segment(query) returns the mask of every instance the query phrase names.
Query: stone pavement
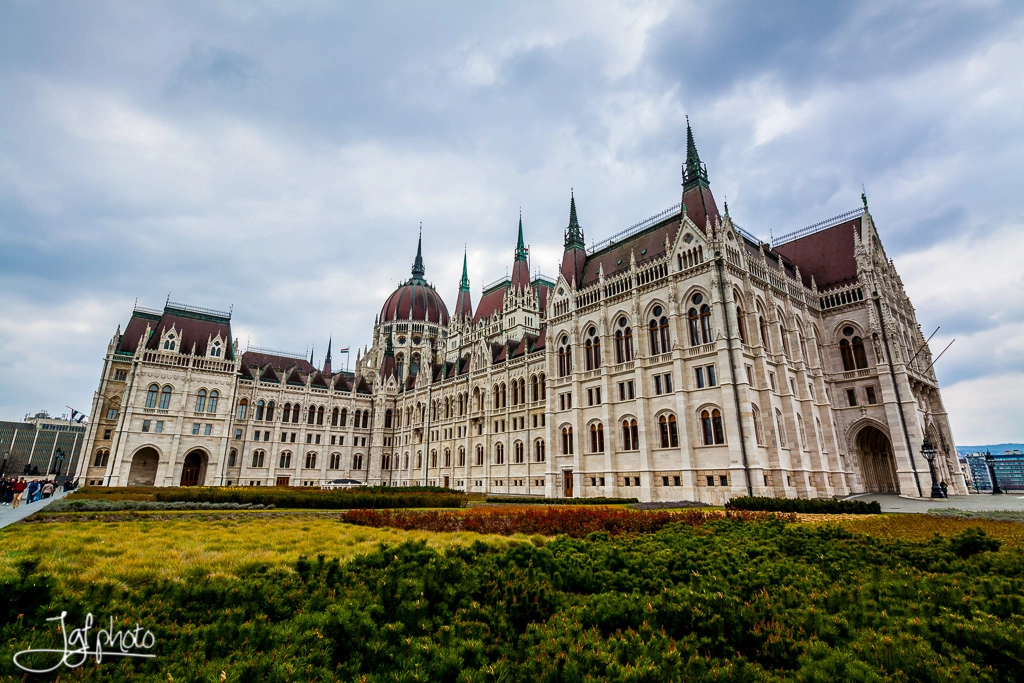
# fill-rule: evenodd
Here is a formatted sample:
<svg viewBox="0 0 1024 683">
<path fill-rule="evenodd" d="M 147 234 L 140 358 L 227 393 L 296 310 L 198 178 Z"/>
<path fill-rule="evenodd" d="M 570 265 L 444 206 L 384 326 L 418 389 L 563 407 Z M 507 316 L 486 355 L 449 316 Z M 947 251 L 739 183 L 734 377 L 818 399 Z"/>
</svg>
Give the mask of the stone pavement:
<svg viewBox="0 0 1024 683">
<path fill-rule="evenodd" d="M 5 527 L 18 521 L 44 508 L 51 502 L 66 495 L 62 490 L 58 490 L 48 499 L 42 499 L 31 504 L 26 504 L 24 501 L 16 510 L 11 506 L 0 506 L 0 528 Z"/>
<path fill-rule="evenodd" d="M 864 494 L 852 496 L 846 500 L 878 501 L 883 512 L 924 513 L 933 508 L 953 508 L 974 511 L 1011 510 L 1024 511 L 1024 496 L 1016 493 L 995 495 L 982 493 L 964 496 L 951 496 L 947 499 L 930 499 L 910 498 L 892 494 Z"/>
</svg>

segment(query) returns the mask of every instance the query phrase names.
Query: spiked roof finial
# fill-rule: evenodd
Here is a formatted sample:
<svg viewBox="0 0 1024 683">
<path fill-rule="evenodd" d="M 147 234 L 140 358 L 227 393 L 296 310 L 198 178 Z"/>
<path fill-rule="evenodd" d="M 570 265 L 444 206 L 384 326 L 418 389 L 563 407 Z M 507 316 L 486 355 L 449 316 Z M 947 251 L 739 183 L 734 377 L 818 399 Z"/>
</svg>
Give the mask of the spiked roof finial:
<svg viewBox="0 0 1024 683">
<path fill-rule="evenodd" d="M 707 187 L 709 184 L 706 165 L 701 162 L 695 143 L 692 130 L 687 115 L 686 119 L 687 125 L 687 147 L 686 164 L 684 170 L 683 179 L 684 191 L 691 188 L 700 185 Z"/>
<path fill-rule="evenodd" d="M 459 291 L 462 292 L 470 292 L 470 285 L 468 275 L 467 253 L 464 246 L 464 260 L 462 276 Z"/>
<path fill-rule="evenodd" d="M 570 215 L 569 224 L 566 229 L 565 236 L 565 250 L 576 249 L 585 249 L 585 245 L 583 232 L 578 220 L 574 197 L 574 192 L 571 187 Z"/>
<path fill-rule="evenodd" d="M 515 256 L 515 261 L 527 261 L 527 250 L 524 243 L 523 233 L 522 214 L 520 209 L 518 232 L 518 238 Z"/>
<path fill-rule="evenodd" d="M 420 225 L 420 232 L 418 241 L 417 252 L 412 269 L 412 274 L 413 278 L 423 278 L 425 274 L 425 270 L 422 257 L 422 222 Z"/>
</svg>

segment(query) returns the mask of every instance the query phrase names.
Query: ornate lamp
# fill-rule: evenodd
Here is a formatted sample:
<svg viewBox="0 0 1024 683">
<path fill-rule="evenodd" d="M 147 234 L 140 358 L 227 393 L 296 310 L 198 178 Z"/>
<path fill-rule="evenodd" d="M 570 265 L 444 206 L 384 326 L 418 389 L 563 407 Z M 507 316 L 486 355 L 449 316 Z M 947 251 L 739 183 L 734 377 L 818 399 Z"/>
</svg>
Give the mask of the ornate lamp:
<svg viewBox="0 0 1024 683">
<path fill-rule="evenodd" d="M 936 450 L 931 443 L 929 438 L 925 436 L 921 449 L 922 456 L 928 461 L 932 484 L 930 498 L 944 498 L 945 496 L 937 481 L 934 465 L 934 460 L 937 454 Z"/>
</svg>

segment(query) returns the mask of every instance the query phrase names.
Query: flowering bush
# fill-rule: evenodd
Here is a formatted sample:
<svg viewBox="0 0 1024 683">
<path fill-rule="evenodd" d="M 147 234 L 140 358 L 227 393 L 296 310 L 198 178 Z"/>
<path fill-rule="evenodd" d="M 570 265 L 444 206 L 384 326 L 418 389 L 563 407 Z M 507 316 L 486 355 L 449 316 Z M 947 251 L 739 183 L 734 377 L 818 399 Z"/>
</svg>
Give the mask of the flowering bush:
<svg viewBox="0 0 1024 683">
<path fill-rule="evenodd" d="M 761 520 L 775 515 L 768 513 L 743 512 L 699 511 L 674 512 L 666 511 L 640 511 L 631 509 L 605 507 L 526 506 L 522 507 L 478 508 L 456 513 L 441 511 L 354 510 L 342 513 L 340 520 L 348 523 L 373 527 L 389 527 L 408 530 L 447 531 L 468 531 L 487 534 L 511 535 L 516 534 L 566 535 L 580 539 L 594 532 L 606 532 L 612 534 L 654 532 L 672 523 L 680 522 L 692 526 L 700 525 L 712 520 L 728 517 L 742 521 Z"/>
<path fill-rule="evenodd" d="M 447 489 L 372 487 L 359 487 L 347 490 L 325 491 L 314 489 L 274 487 L 182 487 L 156 490 L 153 494 L 154 500 L 164 502 L 229 503 L 273 505 L 279 508 L 332 509 L 387 508 L 458 508 L 465 506 L 465 494 Z"/>
</svg>

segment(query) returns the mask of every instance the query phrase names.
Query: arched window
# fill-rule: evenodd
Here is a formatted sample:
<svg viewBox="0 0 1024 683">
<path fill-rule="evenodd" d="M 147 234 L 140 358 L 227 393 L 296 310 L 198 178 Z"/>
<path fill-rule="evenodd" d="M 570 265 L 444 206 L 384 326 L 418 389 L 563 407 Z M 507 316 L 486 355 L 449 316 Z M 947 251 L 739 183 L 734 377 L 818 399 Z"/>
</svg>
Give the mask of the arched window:
<svg viewBox="0 0 1024 683">
<path fill-rule="evenodd" d="M 560 341 L 557 353 L 558 357 L 558 376 L 563 377 L 568 376 L 572 371 L 572 365 L 571 346 L 567 335 L 563 335 Z"/>
<path fill-rule="evenodd" d="M 385 413 L 385 426 L 384 424 L 385 429 L 391 429 L 393 421 L 393 412 L 390 408 Z"/>
<path fill-rule="evenodd" d="M 855 364 L 852 350 L 850 342 L 848 339 L 842 339 L 839 344 L 840 353 L 844 371 L 851 371 L 855 369 Z"/>
<path fill-rule="evenodd" d="M 585 341 L 585 366 L 587 371 L 598 369 L 601 365 L 600 340 L 595 327 L 590 327 L 587 333 L 587 337 Z"/>
<path fill-rule="evenodd" d="M 712 327 L 711 311 L 708 304 L 703 304 L 700 308 L 700 321 L 702 340 L 703 345 L 714 341 Z"/>
<path fill-rule="evenodd" d="M 632 450 L 639 450 L 638 425 L 636 419 L 623 419 L 622 426 L 623 450 L 627 451 Z"/>
<path fill-rule="evenodd" d="M 315 420 L 316 415 L 316 411 L 315 407 L 311 405 L 308 409 L 307 416 L 307 425 L 313 425 Z"/>
<path fill-rule="evenodd" d="M 503 444 L 499 442 L 495 446 L 495 464 L 504 464 L 504 448 Z"/>
<path fill-rule="evenodd" d="M 261 399 L 255 404 L 255 408 L 254 412 L 253 419 L 259 421 L 264 419 L 265 406 L 265 402 Z"/>
<path fill-rule="evenodd" d="M 539 385 L 537 376 L 533 375 L 531 378 L 531 400 L 535 402 L 539 400 Z"/>
<path fill-rule="evenodd" d="M 514 406 L 519 403 L 519 396 L 518 385 L 517 381 L 513 380 L 511 384 L 512 394 L 512 405 Z"/>
<path fill-rule="evenodd" d="M 220 357 L 222 351 L 219 340 L 218 342 L 214 342 L 213 349 L 212 347 L 211 355 L 215 357 Z"/>
<path fill-rule="evenodd" d="M 248 401 L 244 398 L 239 400 L 237 407 L 236 418 L 239 420 L 245 420 L 247 415 Z"/>
<path fill-rule="evenodd" d="M 219 396 L 219 392 L 216 390 L 212 390 L 209 395 L 208 409 L 208 413 L 216 413 Z"/>
<path fill-rule="evenodd" d="M 747 339 L 745 327 L 745 316 L 739 296 L 738 292 L 733 295 L 736 299 L 736 314 L 737 330 L 739 338 L 742 344 L 747 344 Z"/>
<path fill-rule="evenodd" d="M 353 457 L 353 461 L 352 470 L 362 470 L 363 466 L 363 458 L 362 454 L 355 454 Z"/>
<path fill-rule="evenodd" d="M 205 389 L 200 389 L 197 393 L 195 405 L 195 412 L 199 413 L 204 412 L 206 408 L 207 392 Z"/>
<path fill-rule="evenodd" d="M 261 468 L 265 466 L 265 451 L 261 450 L 254 450 L 252 457 L 252 468 Z"/>
<path fill-rule="evenodd" d="M 762 345 L 766 351 L 771 352 L 771 345 L 766 322 L 763 315 L 759 315 L 758 318 L 760 340 Z"/>
<path fill-rule="evenodd" d="M 93 466 L 98 467 L 105 467 L 109 460 L 109 450 L 105 449 L 102 449 L 98 451 L 97 450 Z"/>
<path fill-rule="evenodd" d="M 755 440 L 758 445 L 764 445 L 763 427 L 760 412 L 758 408 L 755 404 L 751 404 L 752 416 L 754 427 Z"/>
<path fill-rule="evenodd" d="M 722 415 L 719 409 L 715 408 L 710 410 L 705 409 L 701 412 L 700 417 L 702 440 L 703 445 L 715 445 L 724 444 L 724 428 L 722 420 Z"/>
<path fill-rule="evenodd" d="M 696 307 L 692 307 L 688 310 L 687 319 L 688 328 L 691 346 L 696 346 L 700 345 L 699 313 Z"/>
<path fill-rule="evenodd" d="M 603 424 L 599 422 L 591 424 L 590 429 L 590 444 L 592 453 L 604 453 L 604 435 Z"/>
<path fill-rule="evenodd" d="M 449 448 L 444 448 L 444 467 L 451 467 L 451 452 Z"/>
<path fill-rule="evenodd" d="M 481 445 L 477 445 L 476 450 L 476 460 L 475 464 L 478 466 L 482 466 L 484 463 L 484 447 Z"/>
<path fill-rule="evenodd" d="M 615 333 L 616 345 L 616 363 L 622 363 L 633 360 L 632 332 L 627 320 L 624 316 L 619 319 L 617 324 L 619 328 Z"/>
<path fill-rule="evenodd" d="M 678 447 L 678 434 L 677 423 L 675 415 L 670 414 L 668 415 L 662 415 L 659 419 L 659 424 L 660 444 L 662 448 Z"/>
<path fill-rule="evenodd" d="M 155 409 L 157 404 L 160 387 L 156 384 L 151 384 L 148 389 L 145 407 Z"/>
<path fill-rule="evenodd" d="M 519 384 L 519 392 L 520 402 L 524 404 L 527 402 L 526 386 L 526 382 L 525 378 L 520 378 L 518 382 Z"/>
<path fill-rule="evenodd" d="M 438 462 L 436 449 L 431 450 L 430 457 L 430 467 L 435 468 L 437 467 L 437 462 Z"/>
<path fill-rule="evenodd" d="M 236 465 L 237 455 L 237 449 L 230 449 L 229 456 L 227 466 L 229 467 L 233 467 Z"/>
<path fill-rule="evenodd" d="M 417 451 L 416 462 L 416 468 L 421 471 L 423 467 L 423 456 L 422 451 Z"/>
<path fill-rule="evenodd" d="M 361 427 L 364 429 L 368 428 L 368 423 L 370 411 L 368 410 L 364 410 L 362 416 Z"/>
<path fill-rule="evenodd" d="M 171 387 L 168 385 L 164 386 L 161 392 L 159 404 L 159 408 L 164 410 L 169 409 L 170 400 L 172 391 Z"/>
<path fill-rule="evenodd" d="M 397 379 L 400 383 L 402 381 L 404 369 L 404 355 L 400 353 L 399 355 L 398 353 L 395 360 L 396 364 L 396 369 L 395 371 Z"/>
<path fill-rule="evenodd" d="M 339 423 L 341 427 L 346 427 L 348 414 L 347 407 L 343 407 L 341 410 Z"/>
<path fill-rule="evenodd" d="M 868 367 L 867 359 L 863 340 L 858 336 L 853 337 L 851 345 L 856 369 L 863 369 Z"/>
<path fill-rule="evenodd" d="M 524 447 L 522 441 L 516 441 L 514 445 L 513 462 L 517 464 L 524 462 Z"/>
<path fill-rule="evenodd" d="M 777 313 L 778 325 L 783 348 L 783 352 L 787 358 L 792 358 L 788 336 L 788 332 L 784 324 L 784 315 L 780 309 Z"/>
<path fill-rule="evenodd" d="M 573 454 L 573 431 L 572 427 L 563 427 L 561 431 L 562 441 L 562 455 L 569 455 Z"/>
<path fill-rule="evenodd" d="M 339 417 L 340 413 L 338 407 L 334 407 L 332 411 L 331 426 L 336 427 L 339 425 Z"/>
<path fill-rule="evenodd" d="M 279 461 L 279 468 L 291 468 L 291 461 L 292 453 L 289 451 L 284 451 L 280 454 Z"/>
<path fill-rule="evenodd" d="M 546 397 L 546 375 L 543 373 L 541 373 L 538 378 L 540 389 L 540 399 L 545 401 Z"/>
<path fill-rule="evenodd" d="M 324 409 L 323 405 L 317 409 L 316 425 L 324 425 Z"/>
<path fill-rule="evenodd" d="M 361 410 L 358 409 L 354 412 L 353 427 L 358 429 L 360 425 L 361 414 Z"/>
<path fill-rule="evenodd" d="M 299 404 L 294 404 L 292 411 L 292 424 L 298 424 L 300 417 L 300 408 Z"/>
<path fill-rule="evenodd" d="M 341 465 L 341 454 L 337 452 L 333 452 L 330 456 L 329 468 L 333 470 L 340 469 Z"/>
<path fill-rule="evenodd" d="M 460 447 L 458 453 L 458 466 L 461 467 L 465 466 L 466 456 L 466 452 L 464 447 Z"/>
<path fill-rule="evenodd" d="M 652 356 L 670 352 L 671 348 L 670 342 L 668 318 L 663 314 L 664 312 L 660 305 L 654 307 L 652 313 L 653 317 L 649 323 L 649 341 Z"/>
<path fill-rule="evenodd" d="M 798 437 L 800 441 L 800 447 L 807 449 L 809 446 L 802 416 L 798 412 L 796 416 L 798 431 Z"/>
<path fill-rule="evenodd" d="M 546 462 L 545 444 L 544 440 L 538 439 L 535 443 L 535 462 Z"/>
<path fill-rule="evenodd" d="M 787 447 L 787 437 L 785 429 L 785 425 L 783 416 L 780 410 L 776 409 L 775 413 L 777 429 L 779 445 L 781 447 Z"/>
</svg>

